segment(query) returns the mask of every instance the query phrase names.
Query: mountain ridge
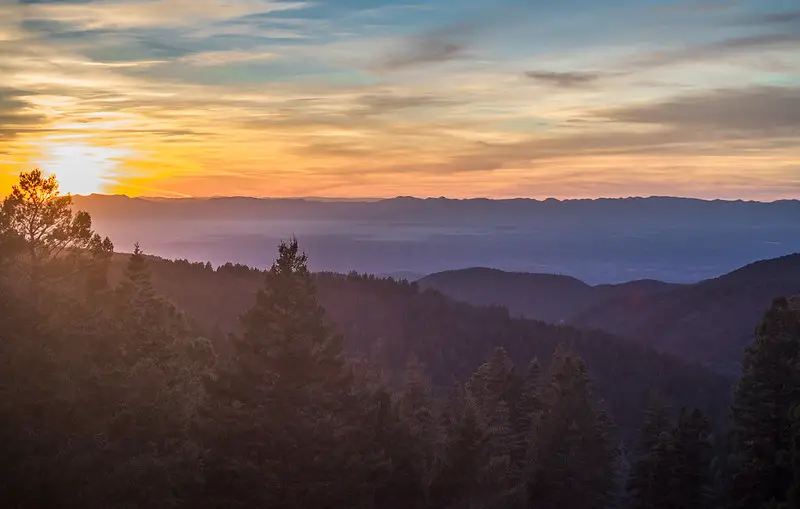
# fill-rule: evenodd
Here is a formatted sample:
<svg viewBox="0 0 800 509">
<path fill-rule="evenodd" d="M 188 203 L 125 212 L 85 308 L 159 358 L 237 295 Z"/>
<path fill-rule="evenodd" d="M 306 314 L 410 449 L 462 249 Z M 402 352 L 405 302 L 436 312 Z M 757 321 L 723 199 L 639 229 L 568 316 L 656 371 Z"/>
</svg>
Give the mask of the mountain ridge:
<svg viewBox="0 0 800 509">
<path fill-rule="evenodd" d="M 612 197 L 578 198 L 558 198 L 554 197 L 542 198 L 525 197 L 505 198 L 476 197 L 460 198 L 440 196 L 436 197 L 424 197 L 399 195 L 392 197 L 357 197 L 353 198 L 316 196 L 295 196 L 285 197 L 236 195 L 171 197 L 153 196 L 134 196 L 123 194 L 90 193 L 92 194 L 72 194 L 73 199 L 80 201 L 95 199 L 121 199 L 151 201 L 177 201 L 243 200 L 272 201 L 303 201 L 316 202 L 371 203 L 389 201 L 456 202 L 495 202 L 499 203 L 510 202 L 550 203 L 599 202 L 609 202 L 649 200 L 670 200 L 691 202 L 749 204 L 769 204 L 800 203 L 800 199 L 780 199 L 767 201 L 757 200 L 712 198 L 714 199 L 663 195 Z"/>
<path fill-rule="evenodd" d="M 689 284 L 679 284 L 650 280 L 640 280 L 610 285 L 573 285 L 573 293 L 565 295 L 566 285 L 552 288 L 552 280 L 537 274 L 515 274 L 502 271 L 484 272 L 495 277 L 489 282 L 476 278 L 471 271 L 450 271 L 429 275 L 418 282 L 421 286 L 436 289 L 454 298 L 475 304 L 492 304 L 505 306 L 514 313 L 552 323 L 565 322 L 584 328 L 598 329 L 642 342 L 658 350 L 672 353 L 727 373 L 736 373 L 744 346 L 749 344 L 754 328 L 774 297 L 800 293 L 800 252 L 789 255 L 753 262 L 720 276 Z"/>
</svg>

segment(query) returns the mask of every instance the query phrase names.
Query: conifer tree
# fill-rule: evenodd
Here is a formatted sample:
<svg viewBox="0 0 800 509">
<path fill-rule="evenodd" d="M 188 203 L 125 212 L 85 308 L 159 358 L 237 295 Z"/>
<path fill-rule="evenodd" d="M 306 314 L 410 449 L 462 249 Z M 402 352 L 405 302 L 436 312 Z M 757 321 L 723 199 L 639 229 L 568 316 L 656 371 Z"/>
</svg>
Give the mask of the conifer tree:
<svg viewBox="0 0 800 509">
<path fill-rule="evenodd" d="M 512 447 L 512 460 L 515 472 L 519 475 L 518 482 L 522 480 L 526 468 L 528 445 L 531 438 L 531 432 L 533 424 L 536 420 L 541 409 L 540 393 L 541 369 L 538 360 L 534 358 L 530 362 L 520 384 L 513 413 L 513 427 L 514 435 Z"/>
<path fill-rule="evenodd" d="M 438 469 L 433 489 L 433 507 L 444 509 L 456 509 L 465 508 L 476 509 L 490 506 L 493 498 L 497 496 L 497 484 L 493 468 L 491 436 L 483 423 L 476 403 L 468 392 L 462 392 L 451 401 L 445 414 L 445 440 L 443 456 Z"/>
<path fill-rule="evenodd" d="M 482 424 L 489 436 L 492 451 L 490 468 L 498 485 L 498 490 L 508 489 L 518 477 L 513 471 L 514 464 L 511 457 L 515 439 L 511 419 L 511 402 L 514 389 L 514 366 L 503 347 L 498 347 L 494 351 L 488 361 L 477 369 L 465 386 L 469 397 L 475 404 Z"/>
<path fill-rule="evenodd" d="M 745 352 L 742 376 L 735 392 L 732 414 L 731 444 L 733 465 L 733 476 L 730 494 L 730 506 L 735 509 L 758 509 L 772 505 L 779 507 L 787 502 L 795 474 L 791 462 L 793 439 L 792 411 L 800 402 L 800 300 L 780 298 L 775 300 L 757 329 L 755 343 Z"/>
<path fill-rule="evenodd" d="M 667 487 L 665 476 L 666 464 L 670 459 L 666 456 L 671 453 L 671 418 L 668 409 L 656 402 L 646 410 L 640 438 L 636 453 L 636 457 L 627 487 L 627 506 L 631 509 L 654 509 L 664 503 Z"/>
<path fill-rule="evenodd" d="M 708 420 L 699 410 L 695 409 L 691 412 L 682 409 L 677 426 L 673 432 L 673 441 L 674 457 L 671 484 L 672 498 L 674 502 L 672 506 L 677 509 L 686 508 L 702 509 L 708 506 L 710 498 L 710 468 L 713 452 L 711 428 Z"/>
<path fill-rule="evenodd" d="M 24 248 L 19 251 L 27 254 L 25 272 L 30 276 L 32 293 L 38 298 L 38 293 L 42 288 L 43 264 L 57 260 L 61 261 L 67 254 L 77 255 L 94 252 L 97 248 L 114 250 L 109 238 L 103 239 L 92 231 L 92 218 L 87 212 L 81 211 L 76 213 L 72 212 L 72 196 L 60 194 L 58 181 L 54 175 L 47 177 L 38 169 L 20 174 L 18 183 L 13 186 L 11 194 L 4 199 L 0 214 L 1 248 L 7 248 L 9 244 Z"/>
<path fill-rule="evenodd" d="M 793 423 L 792 434 L 792 468 L 794 476 L 793 482 L 789 492 L 789 507 L 800 507 L 800 405 L 796 405 L 792 412 L 792 419 Z M 800 369 L 800 364 L 797 368 Z"/>
<path fill-rule="evenodd" d="M 424 506 L 429 503 L 428 498 L 440 441 L 440 434 L 436 415 L 434 414 L 433 401 L 429 384 L 422 367 L 418 360 L 412 358 L 407 367 L 404 386 L 398 397 L 398 408 L 402 426 L 404 430 L 408 435 L 409 442 L 405 452 L 409 463 L 410 488 L 411 493 L 416 492 L 416 500 L 411 501 L 411 505 Z"/>
<path fill-rule="evenodd" d="M 560 350 L 555 353 L 552 365 L 550 382 L 544 387 L 542 395 L 542 411 L 534 426 L 533 436 L 528 457 L 528 507 L 546 509 L 577 507 L 588 509 L 600 509 L 609 507 L 614 491 L 614 453 L 610 437 L 610 424 L 604 412 L 600 410 L 595 402 L 591 385 L 585 366 L 581 360 Z"/>
<path fill-rule="evenodd" d="M 90 480 L 79 493 L 81 507 L 106 507 L 126 503 L 142 506 L 176 507 L 181 504 L 197 473 L 197 447 L 190 439 L 189 430 L 202 396 L 202 377 L 210 371 L 213 360 L 213 349 L 207 341 L 193 336 L 182 314 L 153 290 L 147 263 L 142 251 L 137 247 L 129 259 L 121 281 L 108 297 L 104 315 L 87 332 L 94 336 L 88 356 L 91 368 L 79 382 L 79 404 L 87 410 L 80 428 L 86 441 L 71 462 L 74 478 Z M 93 468 L 95 472 L 87 473 L 86 468 Z"/>
<path fill-rule="evenodd" d="M 508 401 L 512 388 L 514 366 L 503 347 L 499 347 L 494 350 L 489 360 L 478 368 L 467 383 L 467 389 L 477 405 L 482 415 L 487 416 L 492 414 L 496 406 L 502 401 Z"/>
<path fill-rule="evenodd" d="M 362 451 L 353 451 L 350 445 L 363 443 L 357 439 L 363 431 L 353 395 L 352 373 L 344 364 L 341 338 L 329 330 L 314 290 L 305 255 L 299 252 L 297 240 L 279 245 L 279 256 L 266 275 L 264 286 L 257 296 L 255 304 L 243 317 L 244 334 L 234 340 L 235 351 L 232 360 L 207 384 L 208 402 L 204 412 L 207 418 L 204 437 L 207 490 L 200 504 L 209 507 L 263 507 L 286 508 L 315 507 L 361 507 L 368 498 L 361 480 L 352 476 L 364 470 Z"/>
</svg>

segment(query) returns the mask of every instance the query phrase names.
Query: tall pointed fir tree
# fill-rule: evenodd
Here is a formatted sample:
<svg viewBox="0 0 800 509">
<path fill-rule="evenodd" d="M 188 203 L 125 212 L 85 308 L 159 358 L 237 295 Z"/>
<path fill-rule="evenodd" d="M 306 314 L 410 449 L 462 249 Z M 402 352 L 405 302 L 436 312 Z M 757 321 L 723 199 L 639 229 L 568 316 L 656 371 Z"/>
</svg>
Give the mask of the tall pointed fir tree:
<svg viewBox="0 0 800 509">
<path fill-rule="evenodd" d="M 794 475 L 793 483 L 789 493 L 789 507 L 800 507 L 800 404 L 793 409 L 792 416 L 793 425 L 792 432 L 792 467 Z M 797 368 L 800 369 L 800 364 Z"/>
<path fill-rule="evenodd" d="M 352 451 L 352 444 L 361 444 L 363 417 L 354 406 L 352 376 L 343 359 L 341 338 L 328 328 L 309 273 L 306 255 L 299 252 L 297 240 L 279 245 L 279 256 L 266 275 L 264 286 L 257 296 L 255 304 L 243 317 L 244 335 L 234 339 L 232 360 L 207 384 L 208 395 L 201 435 L 205 449 L 205 491 L 197 506 L 235 508 L 267 507 L 279 509 L 305 508 L 368 507 L 372 502 L 371 488 L 364 484 L 365 471 L 369 471 L 358 451 Z"/>
<path fill-rule="evenodd" d="M 514 365 L 502 347 L 497 347 L 493 352 L 489 360 L 478 368 L 467 383 L 467 388 L 482 414 L 489 415 L 494 411 L 494 407 L 502 401 L 508 400 L 512 389 Z"/>
<path fill-rule="evenodd" d="M 712 430 L 708 418 L 697 409 L 689 412 L 684 409 L 680 414 L 677 426 L 673 433 L 673 438 L 675 459 L 674 466 L 673 494 L 676 501 L 675 505 L 676 509 L 685 508 L 703 509 L 709 506 L 711 496 L 710 479 L 710 469 L 713 456 Z"/>
<path fill-rule="evenodd" d="M 627 508 L 632 509 L 656 509 L 664 501 L 668 488 L 664 478 L 667 451 L 671 446 L 671 418 L 669 410 L 658 402 L 654 402 L 646 411 L 636 452 L 636 457 L 627 486 Z"/>
<path fill-rule="evenodd" d="M 534 358 L 530 361 L 526 371 L 520 382 L 512 415 L 514 437 L 512 447 L 512 461 L 514 465 L 514 470 L 520 478 L 515 481 L 519 482 L 523 481 L 527 463 L 527 457 L 528 445 L 531 439 L 532 424 L 537 420 L 541 407 L 540 393 L 541 369 L 538 359 Z"/>
<path fill-rule="evenodd" d="M 399 432 L 400 448 L 394 449 L 392 463 L 395 467 L 393 487 L 396 491 L 396 500 L 405 499 L 402 507 L 415 508 L 427 507 L 430 503 L 430 491 L 433 480 L 434 471 L 441 444 L 441 434 L 434 408 L 434 403 L 429 383 L 422 366 L 417 359 L 412 358 L 406 369 L 404 386 L 396 398 L 400 427 Z"/>
<path fill-rule="evenodd" d="M 491 506 L 491 502 L 497 495 L 497 483 L 492 463 L 493 451 L 490 434 L 483 422 L 476 402 L 466 390 L 452 396 L 443 415 L 445 434 L 444 450 L 436 474 L 432 488 L 432 507 L 444 509 L 477 509 Z"/>
<path fill-rule="evenodd" d="M 595 400 L 584 362 L 560 349 L 555 354 L 552 364 L 550 381 L 542 390 L 542 410 L 535 424 L 528 456 L 528 508 L 555 509 L 573 507 L 587 509 L 603 509 L 610 506 L 615 491 L 614 482 L 614 462 L 615 456 L 611 440 L 610 422 Z"/>
<path fill-rule="evenodd" d="M 512 454 L 515 438 L 512 427 L 510 402 L 514 391 L 514 366 L 503 347 L 498 347 L 494 351 L 488 361 L 477 369 L 466 385 L 470 397 L 477 407 L 480 419 L 489 436 L 492 451 L 491 466 L 498 484 L 498 490 L 506 490 L 511 488 L 515 480 L 520 477 L 513 472 L 515 465 L 512 461 Z"/>
<path fill-rule="evenodd" d="M 213 349 L 208 341 L 194 337 L 184 316 L 171 304 L 154 292 L 145 256 L 137 246 L 126 267 L 121 280 L 109 295 L 102 315 L 94 319 L 84 333 L 90 343 L 88 368 L 79 381 L 79 406 L 84 409 L 79 429 L 85 444 L 77 448 L 70 474 L 78 489 L 74 490 L 81 507 L 107 507 L 144 506 L 177 507 L 184 502 L 198 472 L 198 450 L 188 433 L 203 393 L 201 377 L 210 371 L 213 360 Z"/>
<path fill-rule="evenodd" d="M 730 507 L 737 509 L 759 509 L 767 507 L 787 507 L 792 484 L 795 478 L 791 457 L 794 439 L 793 434 L 792 410 L 800 404 L 800 298 L 776 299 L 757 329 L 755 343 L 745 352 L 742 376 L 735 392 L 732 413 L 731 441 L 733 478 L 729 496 Z"/>
</svg>

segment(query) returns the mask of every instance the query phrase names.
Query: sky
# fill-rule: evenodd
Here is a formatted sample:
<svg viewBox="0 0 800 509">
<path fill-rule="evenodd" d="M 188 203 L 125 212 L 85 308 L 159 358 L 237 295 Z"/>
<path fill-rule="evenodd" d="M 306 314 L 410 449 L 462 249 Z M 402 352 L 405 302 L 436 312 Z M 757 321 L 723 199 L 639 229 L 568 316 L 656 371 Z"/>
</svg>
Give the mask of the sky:
<svg viewBox="0 0 800 509">
<path fill-rule="evenodd" d="M 708 198 L 771 200 L 800 197 L 800 3 L 796 0 L 431 0 L 0 0 L 0 190 L 8 189 L 18 173 L 38 167 L 59 177 L 65 192 L 159 196 L 390 197 L 398 195 L 464 197 L 603 197 L 669 195 Z"/>
</svg>

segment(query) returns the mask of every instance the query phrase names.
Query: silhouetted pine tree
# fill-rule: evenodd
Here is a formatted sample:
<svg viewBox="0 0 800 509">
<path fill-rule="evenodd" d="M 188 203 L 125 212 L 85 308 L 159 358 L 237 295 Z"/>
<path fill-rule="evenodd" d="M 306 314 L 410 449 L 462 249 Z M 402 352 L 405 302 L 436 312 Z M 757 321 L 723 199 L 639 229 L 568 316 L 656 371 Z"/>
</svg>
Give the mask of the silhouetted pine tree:
<svg viewBox="0 0 800 509">
<path fill-rule="evenodd" d="M 395 458 L 398 462 L 397 466 L 407 470 L 400 476 L 396 476 L 395 480 L 406 486 L 403 490 L 407 499 L 407 507 L 425 507 L 430 503 L 429 497 L 440 441 L 440 432 L 430 388 L 422 366 L 417 360 L 412 358 L 407 367 L 404 386 L 396 398 L 400 422 L 405 439 L 401 445 L 402 449 L 396 451 Z"/>
<path fill-rule="evenodd" d="M 467 389 L 477 405 L 482 415 L 489 417 L 500 402 L 509 400 L 513 385 L 513 364 L 503 347 L 498 347 L 494 351 L 488 361 L 477 369 L 466 384 Z"/>
<path fill-rule="evenodd" d="M 789 493 L 789 507 L 800 507 L 800 404 L 793 409 L 792 415 L 793 419 L 792 439 L 793 443 L 792 456 L 792 466 L 794 474 L 794 478 L 792 486 Z M 797 368 L 800 369 L 800 364 Z"/>
<path fill-rule="evenodd" d="M 137 246 L 127 265 L 120 283 L 108 296 L 103 315 L 95 317 L 83 334 L 88 344 L 86 373 L 77 379 L 78 389 L 76 405 L 84 409 L 78 428 L 83 441 L 75 450 L 69 478 L 84 486 L 76 492 L 81 507 L 138 506 L 176 507 L 182 504 L 198 473 L 197 450 L 188 433 L 203 395 L 201 377 L 210 371 L 213 360 L 213 349 L 208 341 L 193 336 L 183 315 L 171 304 L 157 295 L 153 289 L 144 255 Z"/>
<path fill-rule="evenodd" d="M 712 437 L 710 425 L 707 418 L 696 409 L 690 413 L 684 410 L 680 414 L 677 426 L 673 432 L 673 451 L 674 457 L 671 484 L 672 500 L 674 509 L 691 508 L 702 509 L 708 506 L 710 498 L 710 466 L 713 454 Z"/>
<path fill-rule="evenodd" d="M 664 463 L 667 459 L 665 455 L 670 447 L 671 417 L 668 409 L 655 402 L 646 410 L 640 438 L 636 453 L 636 457 L 627 486 L 627 506 L 631 509 L 654 509 L 660 506 L 664 501 L 668 488 L 664 478 Z"/>
<path fill-rule="evenodd" d="M 533 424 L 536 420 L 541 409 L 540 393 L 541 369 L 538 360 L 534 358 L 530 362 L 524 375 L 520 380 L 512 413 L 513 435 L 511 457 L 513 468 L 513 473 L 517 476 L 515 483 L 523 483 L 526 469 L 528 445 L 531 438 L 531 432 Z"/>
<path fill-rule="evenodd" d="M 614 493 L 614 453 L 610 437 L 611 433 L 610 424 L 604 412 L 597 407 L 585 365 L 581 360 L 558 350 L 553 359 L 551 379 L 542 391 L 542 411 L 534 426 L 533 436 L 529 452 L 528 477 L 528 506 L 532 508 L 547 509 L 571 508 L 598 509 L 609 507 Z"/>
<path fill-rule="evenodd" d="M 791 412 L 800 402 L 800 307 L 797 299 L 791 300 L 782 298 L 775 301 L 757 329 L 755 344 L 748 348 L 744 356 L 742 377 L 735 392 L 732 414 L 731 444 L 733 465 L 733 476 L 730 494 L 730 507 L 740 509 L 754 509 L 786 505 L 795 475 L 791 462 L 791 453 L 793 446 L 793 427 Z"/>
<path fill-rule="evenodd" d="M 503 348 L 498 346 L 493 352 L 488 361 L 477 369 L 466 384 L 467 391 L 477 406 L 480 418 L 489 435 L 492 449 L 492 469 L 501 490 L 510 488 L 519 477 L 514 471 L 517 465 L 513 463 L 511 456 L 516 438 L 513 431 L 511 408 L 517 383 L 512 362 Z"/>
<path fill-rule="evenodd" d="M 491 435 L 483 423 L 476 403 L 466 391 L 454 397 L 449 403 L 444 415 L 445 435 L 444 451 L 436 473 L 432 490 L 432 506 L 440 509 L 475 508 L 489 507 L 493 498 L 498 496 L 496 473 L 493 469 Z"/>
<path fill-rule="evenodd" d="M 0 261 L 0 459 L 0 500 L 3 506 L 23 509 L 43 507 L 58 507 L 67 488 L 62 480 L 66 465 L 59 453 L 59 447 L 64 441 L 62 415 L 70 409 L 57 396 L 57 391 L 65 385 L 64 371 L 59 361 L 52 353 L 53 333 L 43 326 L 47 317 L 40 314 L 37 308 L 18 296 L 14 284 L 16 274 L 8 273 Z"/>
<path fill-rule="evenodd" d="M 206 493 L 198 505 L 209 507 L 261 507 L 288 508 L 317 507 L 366 507 L 372 503 L 370 487 L 363 484 L 364 450 L 352 450 L 362 436 L 364 423 L 353 388 L 352 374 L 343 361 L 341 338 L 330 331 L 324 320 L 324 313 L 317 300 L 304 255 L 300 254 L 296 240 L 279 246 L 279 256 L 266 276 L 264 287 L 257 295 L 255 306 L 243 316 L 244 335 L 234 339 L 235 357 L 207 385 L 208 394 L 204 430 Z"/>
</svg>

